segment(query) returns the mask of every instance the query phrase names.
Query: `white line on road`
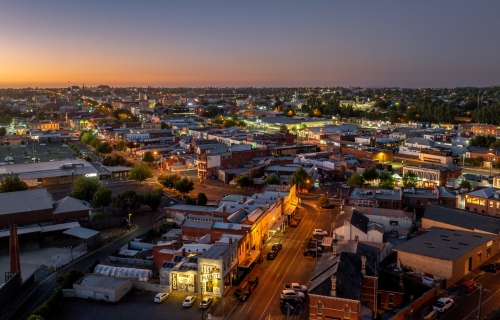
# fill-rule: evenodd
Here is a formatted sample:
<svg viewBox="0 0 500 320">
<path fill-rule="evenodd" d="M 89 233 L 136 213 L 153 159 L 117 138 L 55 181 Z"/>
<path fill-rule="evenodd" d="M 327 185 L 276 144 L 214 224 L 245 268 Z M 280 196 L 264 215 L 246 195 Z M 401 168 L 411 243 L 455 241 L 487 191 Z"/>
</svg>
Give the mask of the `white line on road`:
<svg viewBox="0 0 500 320">
<path fill-rule="evenodd" d="M 481 306 L 485 304 L 488 301 L 495 295 L 499 292 L 500 292 L 500 289 L 498 290 L 492 295 L 487 299 L 481 303 Z M 477 312 L 478 307 L 476 307 L 472 312 L 467 315 L 464 319 L 466 319 L 471 315 L 476 312 Z"/>
</svg>

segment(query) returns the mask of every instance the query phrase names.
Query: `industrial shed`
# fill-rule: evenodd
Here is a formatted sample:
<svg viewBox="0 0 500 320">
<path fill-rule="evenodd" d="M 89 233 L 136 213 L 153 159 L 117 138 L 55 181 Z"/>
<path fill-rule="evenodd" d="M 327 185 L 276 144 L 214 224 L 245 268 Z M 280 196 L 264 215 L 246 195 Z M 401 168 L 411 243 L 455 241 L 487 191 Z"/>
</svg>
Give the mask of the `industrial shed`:
<svg viewBox="0 0 500 320">
<path fill-rule="evenodd" d="M 99 264 L 95 267 L 94 272 L 97 274 L 106 276 L 111 277 L 116 277 L 127 278 L 133 280 L 147 282 L 152 276 L 152 270 L 119 267 L 110 266 Z"/>
<path fill-rule="evenodd" d="M 85 243 L 87 243 L 87 248 L 88 250 L 92 249 L 100 244 L 101 239 L 100 236 L 100 232 L 93 230 L 81 227 L 77 226 L 79 227 L 74 227 L 63 232 L 63 234 L 68 235 L 71 237 L 76 237 L 84 240 Z"/>
<path fill-rule="evenodd" d="M 127 294 L 132 288 L 132 284 L 130 280 L 121 278 L 109 277 L 93 274 L 89 274 L 72 285 L 74 297 L 110 302 L 117 302 Z"/>
</svg>

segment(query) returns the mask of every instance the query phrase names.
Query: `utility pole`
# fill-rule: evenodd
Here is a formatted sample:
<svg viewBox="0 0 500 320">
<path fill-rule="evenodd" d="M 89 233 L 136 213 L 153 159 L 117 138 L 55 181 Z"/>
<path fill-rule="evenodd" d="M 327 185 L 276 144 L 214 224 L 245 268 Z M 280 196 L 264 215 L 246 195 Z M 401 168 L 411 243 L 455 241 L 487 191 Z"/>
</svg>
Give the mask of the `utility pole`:
<svg viewBox="0 0 500 320">
<path fill-rule="evenodd" d="M 484 288 L 480 283 L 478 286 L 480 291 L 479 298 L 478 314 L 477 317 L 478 320 L 481 320 L 481 311 L 482 299 L 482 295 L 483 291 L 487 291 L 490 292 L 490 290 L 484 289 Z"/>
</svg>

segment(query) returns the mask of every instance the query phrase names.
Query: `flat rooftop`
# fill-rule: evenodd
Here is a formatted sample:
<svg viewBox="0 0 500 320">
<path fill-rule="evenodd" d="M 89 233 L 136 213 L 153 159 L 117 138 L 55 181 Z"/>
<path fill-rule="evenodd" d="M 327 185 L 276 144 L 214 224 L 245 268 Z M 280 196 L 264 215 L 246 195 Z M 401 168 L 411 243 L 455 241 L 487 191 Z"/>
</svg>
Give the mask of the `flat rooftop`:
<svg viewBox="0 0 500 320">
<path fill-rule="evenodd" d="M 393 250 L 405 252 L 446 260 L 452 261 L 468 253 L 486 242 L 493 240 L 497 236 L 489 234 L 473 232 L 446 229 L 433 227 L 427 232 L 403 243 L 395 247 Z"/>
</svg>

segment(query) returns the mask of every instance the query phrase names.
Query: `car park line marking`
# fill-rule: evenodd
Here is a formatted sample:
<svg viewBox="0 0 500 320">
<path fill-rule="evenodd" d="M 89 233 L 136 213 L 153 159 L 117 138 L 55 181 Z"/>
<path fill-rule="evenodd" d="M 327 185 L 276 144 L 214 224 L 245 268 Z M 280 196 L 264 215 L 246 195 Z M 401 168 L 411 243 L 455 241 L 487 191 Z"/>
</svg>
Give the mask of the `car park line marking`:
<svg viewBox="0 0 500 320">
<path fill-rule="evenodd" d="M 495 295 L 500 291 L 500 289 L 498 290 L 493 294 L 481 303 L 481 306 L 485 304 L 488 301 Z M 476 307 L 474 310 L 465 317 L 463 318 L 466 319 L 473 314 L 476 313 L 476 312 L 478 308 Z"/>
</svg>

